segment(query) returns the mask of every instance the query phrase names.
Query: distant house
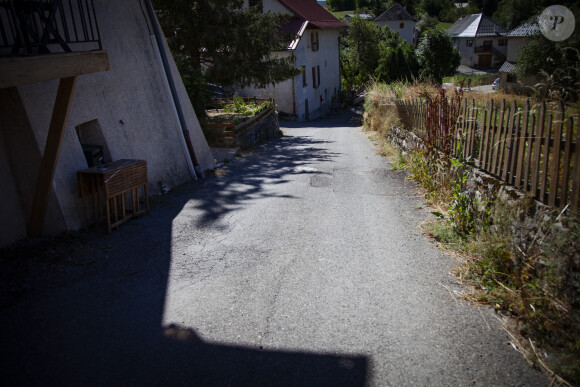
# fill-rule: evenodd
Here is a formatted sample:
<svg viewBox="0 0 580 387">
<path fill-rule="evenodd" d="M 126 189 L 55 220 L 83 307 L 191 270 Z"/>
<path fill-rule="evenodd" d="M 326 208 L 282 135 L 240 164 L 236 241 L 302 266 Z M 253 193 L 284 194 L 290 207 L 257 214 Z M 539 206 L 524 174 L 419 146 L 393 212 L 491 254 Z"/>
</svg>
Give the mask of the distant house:
<svg viewBox="0 0 580 387">
<path fill-rule="evenodd" d="M 522 85 L 530 85 L 534 83 L 533 79 L 518 80 L 515 72 L 517 64 L 517 56 L 521 48 L 527 44 L 531 36 L 540 33 L 539 27 L 536 22 L 527 22 L 517 27 L 505 34 L 507 41 L 507 59 L 499 69 L 500 77 L 500 86 L 503 88 L 508 88 L 519 87 Z"/>
<path fill-rule="evenodd" d="M 373 21 L 380 27 L 387 26 L 394 31 L 398 32 L 400 37 L 407 42 L 411 44 L 414 44 L 416 40 L 416 36 L 415 29 L 416 21 L 402 5 L 398 3 L 395 3 Z"/>
<path fill-rule="evenodd" d="M 83 227 L 83 214 L 77 183 L 77 171 L 85 169 L 94 161 L 90 152 L 97 149 L 101 152 L 98 161 L 114 161 L 122 159 L 146 160 L 150 193 L 157 193 L 160 185 L 174 187 L 196 177 L 196 160 L 202 170 L 213 168 L 213 158 L 174 62 L 161 34 L 158 41 L 153 33 L 156 17 L 138 2 L 98 0 L 83 2 L 53 0 L 57 13 L 45 6 L 46 2 L 27 2 L 25 8 L 0 7 L 0 96 L 0 218 L 0 246 L 5 246 L 29 235 L 53 235 L 66 230 L 74 230 Z M 18 23 L 35 23 L 32 29 Z M 170 89 L 170 75 L 173 80 L 175 94 Z M 187 142 L 191 143 L 195 158 L 188 148 Z M 162 51 L 166 54 L 167 61 L 162 60 Z"/>
<path fill-rule="evenodd" d="M 258 94 L 264 97 L 274 98 L 278 111 L 294 116 L 299 120 L 311 120 L 329 114 L 332 106 L 337 103 L 340 89 L 339 36 L 339 31 L 347 26 L 313 0 L 262 0 L 263 12 L 283 12 L 291 15 L 291 20 L 282 28 L 284 32 L 296 34 L 296 39 L 289 43 L 284 51 L 273 52 L 272 55 L 283 57 L 292 57 L 297 68 L 301 69 L 301 74 L 291 79 L 264 89 L 255 89 L 247 88 L 242 91 L 246 94 Z"/>
<path fill-rule="evenodd" d="M 447 32 L 452 38 L 461 56 L 461 64 L 466 66 L 484 68 L 499 67 L 505 62 L 507 55 L 507 40 L 504 35 L 507 31 L 505 28 L 483 14 L 479 13 L 465 16 L 456 21 L 452 26 L 448 28 Z"/>
</svg>

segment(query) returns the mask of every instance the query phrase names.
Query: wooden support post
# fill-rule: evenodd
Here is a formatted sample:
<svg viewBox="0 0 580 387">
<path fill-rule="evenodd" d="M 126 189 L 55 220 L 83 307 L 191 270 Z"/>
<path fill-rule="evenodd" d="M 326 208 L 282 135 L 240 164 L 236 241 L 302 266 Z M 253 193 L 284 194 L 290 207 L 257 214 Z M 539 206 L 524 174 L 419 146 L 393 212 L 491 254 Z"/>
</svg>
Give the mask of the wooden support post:
<svg viewBox="0 0 580 387">
<path fill-rule="evenodd" d="M 60 149 L 69 112 L 77 77 L 73 77 L 63 78 L 60 80 L 54 107 L 41 164 L 39 170 L 34 199 L 28 230 L 30 236 L 40 236 L 42 232 L 45 216 L 48 205 L 49 197 L 59 155 Z"/>
</svg>

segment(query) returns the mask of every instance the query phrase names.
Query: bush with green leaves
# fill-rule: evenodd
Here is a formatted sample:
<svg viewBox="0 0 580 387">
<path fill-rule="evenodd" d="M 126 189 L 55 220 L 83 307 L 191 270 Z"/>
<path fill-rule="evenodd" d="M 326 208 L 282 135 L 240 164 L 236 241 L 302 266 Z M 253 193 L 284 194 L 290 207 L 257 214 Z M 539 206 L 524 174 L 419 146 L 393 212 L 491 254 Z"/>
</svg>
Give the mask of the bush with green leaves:
<svg viewBox="0 0 580 387">
<path fill-rule="evenodd" d="M 224 106 L 224 112 L 234 113 L 238 113 L 253 117 L 259 113 L 273 106 L 273 101 L 267 100 L 259 104 L 252 102 L 245 102 L 244 99 L 236 94 L 233 98 L 232 102 Z"/>
<path fill-rule="evenodd" d="M 420 41 L 415 52 L 417 57 L 420 69 L 419 74 L 420 78 L 424 81 L 430 81 L 436 84 L 441 84 L 443 76 L 454 74 L 460 63 L 461 57 L 450 36 L 444 31 L 437 29 L 429 29 L 423 33 Z"/>
</svg>

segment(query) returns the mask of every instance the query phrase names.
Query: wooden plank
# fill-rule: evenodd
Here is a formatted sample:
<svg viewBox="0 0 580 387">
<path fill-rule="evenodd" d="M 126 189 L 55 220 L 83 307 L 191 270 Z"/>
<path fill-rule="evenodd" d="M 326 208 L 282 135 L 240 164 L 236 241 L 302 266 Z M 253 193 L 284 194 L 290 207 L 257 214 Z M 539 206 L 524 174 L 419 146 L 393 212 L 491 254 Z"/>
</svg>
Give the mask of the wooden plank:
<svg viewBox="0 0 580 387">
<path fill-rule="evenodd" d="M 55 79 L 71 78 L 81 75 L 110 70 L 108 56 L 106 51 L 90 51 L 86 52 L 78 52 L 46 55 L 25 57 L 12 57 L 0 59 L 0 88 L 23 85 Z"/>
<path fill-rule="evenodd" d="M 494 158 L 493 160 L 494 151 L 497 146 L 497 134 L 498 130 L 497 125 L 497 119 L 499 114 L 499 110 L 497 104 L 491 112 L 492 116 L 490 122 L 491 126 L 490 127 L 489 142 L 488 147 L 489 147 L 488 151 L 487 160 L 487 171 L 493 174 L 493 170 Z"/>
<path fill-rule="evenodd" d="M 542 179 L 540 183 L 540 200 L 545 204 L 549 203 L 548 202 L 547 190 L 549 177 L 549 163 L 551 151 L 551 147 L 550 142 L 552 135 L 553 114 L 550 113 L 547 120 L 548 126 L 545 137 L 544 151 L 543 155 L 542 172 Z"/>
<path fill-rule="evenodd" d="M 546 107 L 544 99 L 539 106 L 538 113 L 538 118 L 536 128 L 534 134 L 534 145 L 532 161 L 532 171 L 531 184 L 530 191 L 536 199 L 541 199 L 540 195 L 536 192 L 538 187 L 538 183 L 540 174 L 540 162 L 541 148 L 542 144 L 547 144 L 547 141 L 544 140 L 544 129 L 545 113 Z M 546 149 L 546 146 L 543 147 Z"/>
<path fill-rule="evenodd" d="M 527 138 L 528 123 L 529 115 L 529 102 L 528 100 L 524 106 L 523 114 L 523 125 L 519 131 L 518 138 L 519 136 L 518 142 L 519 148 L 518 146 L 517 160 L 516 177 L 514 185 L 518 188 L 523 188 L 522 180 L 522 176 L 524 169 L 525 158 L 525 154 Z"/>
<path fill-rule="evenodd" d="M 575 141 L 574 164 L 574 171 L 572 175 L 572 196 L 570 201 L 571 205 L 571 212 L 576 215 L 580 213 L 580 124 L 577 124 L 576 131 Z"/>
<path fill-rule="evenodd" d="M 482 142 L 480 148 L 480 158 L 479 156 L 480 163 L 479 167 L 485 170 L 486 168 L 489 138 L 489 134 L 491 126 L 491 118 L 494 105 L 493 98 L 490 102 L 489 109 L 486 109 L 484 113 L 484 121 L 483 130 L 481 138 L 482 138 Z"/>
<path fill-rule="evenodd" d="M 72 100 L 77 77 L 64 78 L 60 80 L 54 107 L 43 155 L 38 175 L 34 198 L 29 225 L 29 236 L 40 236 L 42 232 L 45 216 L 48 205 L 50 192 L 56 168 L 69 111 Z"/>
<path fill-rule="evenodd" d="M 566 137 L 564 147 L 563 168 L 562 179 L 560 185 L 562 191 L 560 204 L 560 208 L 564 207 L 564 206 L 568 201 L 569 179 L 570 175 L 571 149 L 573 139 L 574 119 L 570 115 L 566 121 Z"/>
<path fill-rule="evenodd" d="M 563 118 L 563 110 L 564 112 L 563 104 L 560 102 L 556 113 L 554 143 L 552 158 L 552 167 L 550 171 L 550 179 L 549 194 L 548 205 L 552 207 L 556 205 L 559 177 L 561 158 L 561 143 L 564 123 Z"/>
<path fill-rule="evenodd" d="M 495 129 L 496 135 L 494 136 L 493 155 L 491 159 L 491 164 L 490 173 L 497 175 L 501 174 L 497 170 L 499 162 L 500 153 L 499 151 L 501 147 L 502 143 L 502 137 L 504 125 L 505 98 L 503 99 L 501 104 L 499 118 L 500 116 L 499 122 L 495 121 Z"/>
<path fill-rule="evenodd" d="M 533 144 L 533 129 L 536 124 L 536 116 L 533 114 L 531 114 L 528 123 L 529 123 L 528 128 L 526 131 L 527 146 L 526 147 L 525 163 L 523 179 L 523 188 L 525 192 L 529 192 L 530 174 L 530 166 L 532 158 Z"/>
<path fill-rule="evenodd" d="M 520 136 L 521 136 L 520 129 L 521 131 L 521 113 L 517 107 L 516 103 L 514 101 L 513 124 L 512 146 L 510 158 L 509 183 L 513 185 L 517 186 L 516 182 L 517 182 L 516 178 L 515 178 L 518 160 L 519 147 L 521 142 Z"/>
<path fill-rule="evenodd" d="M 513 111 L 508 105 L 507 117 L 505 127 L 505 141 L 503 152 L 504 152 L 503 159 L 503 167 L 501 176 L 502 180 L 507 182 L 509 177 L 510 177 L 509 172 L 510 160 L 512 144 L 513 127 L 513 121 L 514 117 L 513 115 Z"/>
<path fill-rule="evenodd" d="M 469 153 L 475 161 L 474 146 L 475 139 L 477 127 L 477 121 L 478 111 L 476 108 L 474 99 L 472 99 L 470 119 L 469 130 L 468 155 Z"/>
</svg>

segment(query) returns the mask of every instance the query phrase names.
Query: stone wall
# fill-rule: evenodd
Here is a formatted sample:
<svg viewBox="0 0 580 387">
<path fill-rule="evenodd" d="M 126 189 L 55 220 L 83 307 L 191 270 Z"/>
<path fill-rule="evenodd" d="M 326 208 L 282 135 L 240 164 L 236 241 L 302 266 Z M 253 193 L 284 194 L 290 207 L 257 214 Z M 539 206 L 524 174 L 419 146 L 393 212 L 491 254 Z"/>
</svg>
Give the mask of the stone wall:
<svg viewBox="0 0 580 387">
<path fill-rule="evenodd" d="M 268 140 L 278 137 L 282 135 L 279 125 L 278 114 L 273 108 L 264 112 L 250 120 L 238 125 L 235 129 L 236 141 L 240 148 L 245 149 L 256 146 Z"/>
<path fill-rule="evenodd" d="M 557 257 L 558 270 L 563 276 L 564 284 L 574 310 L 580 309 L 580 238 L 570 237 L 578 234 L 578 222 L 560 210 L 549 207 L 510 185 L 475 167 L 470 170 L 465 185 L 477 209 L 482 210 L 491 202 L 495 205 L 496 210 L 501 207 L 503 216 L 510 216 L 512 244 L 524 254 L 532 254 L 534 250 L 541 247 L 545 248 L 558 249 L 553 255 Z M 426 149 L 425 145 L 421 138 L 406 130 L 399 128 L 393 128 L 388 136 L 392 143 L 403 152 L 412 152 Z M 449 168 L 455 168 L 449 164 L 437 163 L 440 173 L 449 176 Z M 563 247 L 561 241 L 566 241 Z"/>
</svg>

